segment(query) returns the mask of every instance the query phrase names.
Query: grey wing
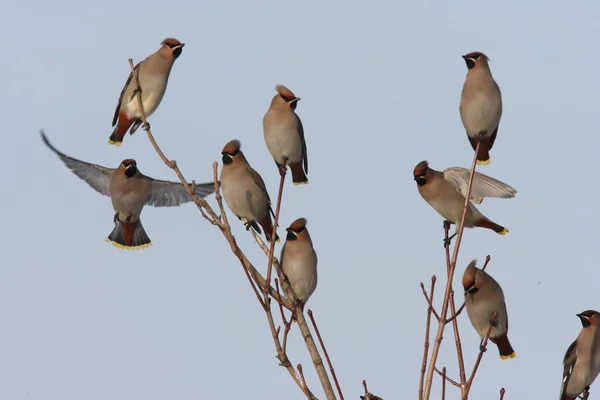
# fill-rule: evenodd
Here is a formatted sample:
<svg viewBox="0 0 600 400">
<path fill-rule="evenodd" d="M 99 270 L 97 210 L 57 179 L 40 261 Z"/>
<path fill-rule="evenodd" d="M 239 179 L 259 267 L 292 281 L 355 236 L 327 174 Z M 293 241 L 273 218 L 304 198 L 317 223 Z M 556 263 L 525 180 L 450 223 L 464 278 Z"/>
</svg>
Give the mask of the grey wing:
<svg viewBox="0 0 600 400">
<path fill-rule="evenodd" d="M 43 130 L 41 130 L 40 133 L 44 142 L 65 164 L 69 168 L 80 178 L 89 184 L 95 190 L 102 194 L 110 197 L 110 193 L 109 189 L 110 185 L 110 180 L 115 169 L 106 168 L 99 165 L 88 163 L 68 156 L 58 150 L 50 143 Z"/>
<path fill-rule="evenodd" d="M 157 207 L 169 207 L 178 206 L 193 200 L 181 183 L 159 180 L 148 178 L 151 182 L 151 188 L 150 193 L 144 204 Z M 214 192 L 214 184 L 212 183 L 195 184 L 195 193 L 198 198 L 203 198 Z"/>
<path fill-rule="evenodd" d="M 133 76 L 134 75 L 131 71 L 124 86 L 120 94 L 118 102 L 114 115 L 112 125 L 114 127 L 118 119 L 119 113 L 124 95 L 131 81 Z M 140 61 L 134 68 L 134 70 L 138 70 L 138 74 L 139 72 L 139 67 L 141 63 Z"/>
<path fill-rule="evenodd" d="M 298 132 L 299 133 L 302 145 L 302 149 L 304 168 L 306 174 L 308 174 L 308 164 L 307 149 L 304 132 L 302 123 L 300 119 L 297 114 L 294 113 L 295 117 L 296 115 Z"/>
<path fill-rule="evenodd" d="M 569 347 L 566 352 L 563 361 L 563 377 L 561 385 L 560 396 L 561 400 L 564 397 L 566 388 L 567 388 L 572 371 L 577 359 L 577 355 L 575 349 L 577 341 L 576 339 Z"/>
<path fill-rule="evenodd" d="M 514 198 L 517 192 L 514 188 L 496 179 L 481 173 L 475 172 L 472 187 L 470 199 L 474 204 L 480 204 L 485 197 L 508 198 Z M 467 192 L 470 170 L 459 167 L 451 167 L 444 170 L 444 178 L 448 181 L 464 196 Z"/>
</svg>

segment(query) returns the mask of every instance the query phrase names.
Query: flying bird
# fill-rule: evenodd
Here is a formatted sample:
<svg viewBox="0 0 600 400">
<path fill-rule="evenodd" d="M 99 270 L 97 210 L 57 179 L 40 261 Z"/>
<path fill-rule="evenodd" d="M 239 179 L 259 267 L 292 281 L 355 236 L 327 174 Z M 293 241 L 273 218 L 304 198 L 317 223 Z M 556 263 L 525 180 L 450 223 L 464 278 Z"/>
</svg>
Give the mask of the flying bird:
<svg viewBox="0 0 600 400">
<path fill-rule="evenodd" d="M 237 217 L 246 220 L 246 229 L 252 228 L 261 235 L 260 225 L 265 232 L 266 239 L 270 242 L 274 236 L 277 243 L 280 239 L 276 233 L 270 215 L 274 216 L 269 195 L 261 175 L 251 167 L 241 149 L 241 143 L 237 140 L 232 140 L 225 145 L 222 151 L 222 157 L 223 165 L 220 178 L 223 195 L 228 206 Z"/>
<path fill-rule="evenodd" d="M 467 133 L 470 144 L 475 151 L 478 142 L 481 142 L 477 157 L 477 164 L 486 165 L 490 163 L 490 157 L 489 153 L 495 142 L 502 113 L 502 101 L 500 89 L 492 75 L 489 66 L 489 58 L 481 52 L 472 52 L 462 56 L 466 63 L 468 69 L 466 79 L 463 87 L 459 109 L 463 125 Z"/>
<path fill-rule="evenodd" d="M 154 113 L 163 99 L 167 86 L 170 73 L 175 60 L 179 57 L 185 44 L 173 38 L 167 38 L 161 43 L 161 47 L 154 53 L 139 63 L 134 68 L 137 72 L 139 82 L 144 113 L 148 117 Z M 109 144 L 120 146 L 128 129 L 131 134 L 135 133 L 142 123 L 142 114 L 138 107 L 137 88 L 136 82 L 132 81 L 133 75 L 131 72 L 121 92 L 114 115 L 112 125 L 114 130 L 108 140 Z"/>
<path fill-rule="evenodd" d="M 146 248 L 152 244 L 142 225 L 140 218 L 144 205 L 159 207 L 172 207 L 191 201 L 192 199 L 181 183 L 158 180 L 145 176 L 139 171 L 136 160 L 130 159 L 123 160 L 116 169 L 107 168 L 102 166 L 85 162 L 68 156 L 56 149 L 50 142 L 42 130 L 41 135 L 44 142 L 63 162 L 73 172 L 98 192 L 111 198 L 112 203 L 115 213 L 113 219 L 115 226 L 107 240 L 117 247 L 130 250 Z M 195 184 L 195 193 L 200 199 L 214 192 L 214 183 Z"/>
<path fill-rule="evenodd" d="M 263 124 L 264 136 L 267 147 L 280 171 L 280 173 L 284 174 L 284 159 L 286 166 L 290 167 L 292 174 L 292 179 L 294 184 L 307 184 L 308 163 L 307 150 L 303 126 L 301 121 L 295 111 L 300 98 L 295 96 L 293 92 L 283 85 L 276 86 L 277 93 L 272 99 L 270 106 L 263 119 Z"/>
<path fill-rule="evenodd" d="M 476 260 L 473 260 L 467 267 L 463 275 L 462 282 L 464 290 L 466 308 L 470 321 L 480 337 L 482 345 L 491 323 L 492 328 L 489 339 L 497 345 L 501 359 L 515 358 L 516 354 L 511 345 L 507 335 L 508 329 L 508 320 L 507 313 L 503 291 L 495 279 L 486 272 L 476 267 Z M 496 313 L 496 319 L 492 318 L 494 313 Z"/>
<path fill-rule="evenodd" d="M 574 400 L 583 392 L 587 390 L 600 373 L 600 312 L 593 310 L 587 310 L 577 315 L 583 326 L 576 340 L 571 344 L 567 350 L 563 360 L 563 378 L 560 393 L 560 400 Z"/>
<path fill-rule="evenodd" d="M 414 180 L 416 181 L 418 190 L 423 199 L 447 221 L 456 225 L 456 232 L 458 232 L 462 216 L 468 184 L 470 170 L 458 167 L 451 167 L 441 172 L 430 168 L 427 161 L 422 161 L 416 165 L 413 172 Z M 475 172 L 472 187 L 468 209 L 465 221 L 465 228 L 479 227 L 490 229 L 501 235 L 507 234 L 508 229 L 495 223 L 483 215 L 472 203 L 479 204 L 487 197 L 513 198 L 517 192 L 514 188 L 500 181 L 483 174 Z"/>
</svg>

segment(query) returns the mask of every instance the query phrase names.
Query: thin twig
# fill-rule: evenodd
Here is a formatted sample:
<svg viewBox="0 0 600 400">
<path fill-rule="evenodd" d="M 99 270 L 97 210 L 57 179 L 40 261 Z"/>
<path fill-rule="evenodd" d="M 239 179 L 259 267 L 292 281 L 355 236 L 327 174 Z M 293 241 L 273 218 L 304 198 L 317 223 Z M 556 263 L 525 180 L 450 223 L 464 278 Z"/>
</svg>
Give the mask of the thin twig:
<svg viewBox="0 0 600 400">
<path fill-rule="evenodd" d="M 463 303 L 459 308 L 450 318 L 446 319 L 446 323 L 452 322 L 455 319 L 461 314 L 464 309 L 466 305 L 466 304 L 464 301 Z"/>
<path fill-rule="evenodd" d="M 286 165 L 288 160 L 284 159 L 283 169 L 284 170 L 280 171 L 281 175 L 279 188 L 274 219 L 273 226 L 272 235 L 270 243 L 270 247 L 268 257 L 268 264 L 266 278 L 267 286 L 265 286 L 264 294 L 265 302 L 268 297 L 268 286 L 270 285 L 273 262 L 274 250 L 276 241 L 277 233 L 276 234 L 279 220 L 281 204 L 287 168 Z"/>
<path fill-rule="evenodd" d="M 433 382 L 433 377 L 435 365 L 437 361 L 445 327 L 447 314 L 450 300 L 450 293 L 452 289 L 452 284 L 456 263 L 464 229 L 464 225 L 470 202 L 470 197 L 474 175 L 476 167 L 477 155 L 480 145 L 479 141 L 474 153 L 464 205 L 461 219 L 455 244 L 453 256 L 448 269 L 448 278 L 444 295 L 438 328 L 433 347 L 426 379 L 423 400 L 429 400 Z"/>
<path fill-rule="evenodd" d="M 459 383 L 452 379 L 447 376 L 447 374 L 444 376 L 442 372 L 436 366 L 435 371 L 436 373 L 442 377 L 444 377 L 444 379 L 453 385 L 460 388 L 460 383 Z"/>
<path fill-rule="evenodd" d="M 431 320 L 431 315 L 434 310 L 432 303 L 433 299 L 436 280 L 435 274 L 431 279 L 431 285 L 430 290 L 429 299 L 426 298 L 428 302 L 429 306 L 427 310 L 426 325 L 425 334 L 424 349 L 421 370 L 419 384 L 419 400 L 423 399 L 422 398 L 424 385 L 425 375 L 427 364 L 427 359 L 429 347 L 429 343 Z M 421 282 L 421 287 L 424 292 L 424 286 Z M 436 314 L 436 318 L 438 318 L 439 323 L 439 318 Z"/>
<path fill-rule="evenodd" d="M 501 388 L 500 393 L 500 399 L 498 400 L 503 400 L 504 398 L 505 393 L 505 389 L 503 388 Z"/>
<path fill-rule="evenodd" d="M 480 347 L 480 351 L 474 365 L 473 370 L 469 379 L 468 378 L 467 386 L 466 395 L 468 395 L 475 376 L 479 367 L 483 354 L 486 350 L 489 337 L 493 328 L 496 323 L 497 316 L 497 312 L 493 312 L 488 329 L 482 343 Z"/>
<path fill-rule="evenodd" d="M 368 391 L 367 384 L 366 380 L 363 380 L 362 383 L 364 388 L 365 394 L 366 396 L 369 392 Z"/>
<path fill-rule="evenodd" d="M 466 392 L 466 377 L 464 359 L 458 324 L 457 317 L 459 314 L 456 309 L 453 286 L 449 294 L 450 312 L 452 317 L 450 319 L 452 323 L 458 362 L 461 393 L 463 397 Z M 452 264 L 447 264 L 447 273 L 454 272 L 455 268 Z M 449 257 L 449 246 L 445 247 L 446 261 Z M 447 240 L 449 233 L 449 227 L 445 226 L 445 237 Z M 449 280 L 454 278 L 449 275 L 448 278 Z"/>
<path fill-rule="evenodd" d="M 309 394 L 310 393 L 306 383 L 301 364 L 298 364 L 297 367 L 298 370 L 300 375 L 303 387 L 304 392 L 308 399 L 310 400 L 311 398 Z"/>
<path fill-rule="evenodd" d="M 446 390 L 446 374 L 447 370 L 446 367 L 443 367 L 442 374 L 442 392 L 441 399 L 444 400 L 445 400 Z"/>
<path fill-rule="evenodd" d="M 223 207 L 219 183 L 216 177 L 217 163 L 213 163 L 213 173 L 214 177 L 216 198 L 221 212 L 222 219 L 219 217 L 205 200 L 198 197 L 193 188 L 194 184 L 190 185 L 185 179 L 174 160 L 170 161 L 164 154 L 156 142 L 149 127 L 143 107 L 141 96 L 138 96 L 138 105 L 141 112 L 142 120 L 149 139 L 157 153 L 165 164 L 175 172 L 187 192 L 205 218 L 220 229 L 223 235 L 230 245 L 232 251 L 240 261 L 245 271 L 250 274 L 261 288 L 267 287 L 272 297 L 274 297 L 276 293 L 274 288 L 266 284 L 265 280 L 243 253 L 240 249 L 233 235 Z M 316 399 L 305 386 L 289 361 L 278 339 L 278 330 L 275 326 L 270 307 L 263 307 L 265 311 L 270 330 L 271 330 L 278 356 L 281 365 L 285 367 L 299 387 L 306 393 L 308 393 L 309 399 Z M 133 61 L 129 58 L 129 62 L 132 72 L 132 77 L 139 92 L 139 81 L 137 76 L 137 72 L 133 66 Z M 284 298 L 280 298 L 279 303 L 288 309 L 292 308 L 291 300 Z M 257 299 L 262 303 L 262 298 L 259 293 Z M 252 279 L 250 281 L 252 285 Z"/>
<path fill-rule="evenodd" d="M 485 262 L 482 268 L 482 269 L 484 272 L 487 267 L 491 259 L 491 257 L 492 256 L 488 255 L 487 254 Z"/>
<path fill-rule="evenodd" d="M 432 300 L 428 295 L 425 290 L 424 284 L 421 281 L 420 286 L 421 286 L 422 292 L 428 304 L 428 312 L 430 313 L 432 312 L 439 323 L 440 318 L 432 303 Z"/>
<path fill-rule="evenodd" d="M 337 378 L 336 374 L 331 361 L 317 325 L 311 309 L 310 308 L 307 312 L 314 328 L 328 364 L 337 390 L 341 400 L 345 400 L 343 395 L 339 384 Z"/>
</svg>

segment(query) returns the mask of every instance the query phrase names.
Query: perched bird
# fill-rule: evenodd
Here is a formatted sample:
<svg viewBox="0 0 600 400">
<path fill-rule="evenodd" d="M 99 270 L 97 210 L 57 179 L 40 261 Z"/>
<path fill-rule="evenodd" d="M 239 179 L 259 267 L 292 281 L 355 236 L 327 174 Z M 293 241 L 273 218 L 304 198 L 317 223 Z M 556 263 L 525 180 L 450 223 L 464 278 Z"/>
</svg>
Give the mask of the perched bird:
<svg viewBox="0 0 600 400">
<path fill-rule="evenodd" d="M 384 400 L 381 397 L 374 395 L 370 393 L 366 394 L 368 395 L 362 396 L 361 394 L 360 398 L 363 400 Z"/>
<path fill-rule="evenodd" d="M 419 192 L 424 200 L 449 222 L 455 224 L 458 232 L 462 216 L 470 173 L 469 169 L 457 167 L 451 167 L 441 172 L 430 168 L 427 161 L 421 161 L 413 171 L 414 179 L 417 183 Z M 465 220 L 465 228 L 479 227 L 490 229 L 501 235 L 507 234 L 508 230 L 485 217 L 472 203 L 480 204 L 485 197 L 513 198 L 517 192 L 515 189 L 495 179 L 483 174 L 475 172 L 470 197 L 469 206 Z"/>
<path fill-rule="evenodd" d="M 220 177 L 223 195 L 228 206 L 239 219 L 246 219 L 246 229 L 254 228 L 258 233 L 262 233 L 259 224 L 263 228 L 267 240 L 271 241 L 274 234 L 276 243 L 280 240 L 275 231 L 271 217 L 273 213 L 269 195 L 262 177 L 249 164 L 241 150 L 241 143 L 237 140 L 232 140 L 225 145 L 222 151 L 223 166 Z"/>
<path fill-rule="evenodd" d="M 477 164 L 486 165 L 490 163 L 489 151 L 491 150 L 497 135 L 502 112 L 502 102 L 500 89 L 493 77 L 488 64 L 489 60 L 487 56 L 480 52 L 473 52 L 462 56 L 466 63 L 468 70 L 466 79 L 463 87 L 459 109 L 463 125 L 466 130 L 469 140 L 475 151 L 477 142 L 481 141 L 477 157 Z"/>
<path fill-rule="evenodd" d="M 574 400 L 592 384 L 600 372 L 600 312 L 592 310 L 587 310 L 577 315 L 580 319 L 583 327 L 576 340 L 571 344 L 567 350 L 563 360 L 564 370 L 560 396 L 560 400 Z"/>
<path fill-rule="evenodd" d="M 289 281 L 291 288 L 300 304 L 300 310 L 303 311 L 304 304 L 306 303 L 316 288 L 317 284 L 317 256 L 309 233 L 306 227 L 307 220 L 304 218 L 299 218 L 292 223 L 287 229 L 287 240 L 282 248 L 280 257 L 282 270 Z"/>
<path fill-rule="evenodd" d="M 137 72 L 142 95 L 142 102 L 146 118 L 153 114 L 161 102 L 166 91 L 169 77 L 174 62 L 180 55 L 185 44 L 173 38 L 167 38 L 161 43 L 161 47 L 154 53 L 139 63 L 134 68 Z M 142 123 L 142 114 L 138 107 L 138 102 L 136 94 L 136 83 L 132 81 L 133 74 L 131 72 L 120 95 L 113 119 L 112 126 L 116 126 L 109 139 L 109 143 L 117 146 L 121 144 L 127 131 L 131 127 L 130 134 L 134 133 Z"/>
<path fill-rule="evenodd" d="M 507 313 L 503 291 L 498 283 L 486 272 L 476 267 L 476 260 L 473 260 L 467 267 L 463 275 L 462 282 L 464 290 L 466 307 L 471 323 L 481 338 L 482 344 L 491 324 L 492 328 L 489 339 L 497 345 L 500 355 L 502 359 L 514 358 L 516 355 L 511 345 L 507 336 L 508 328 L 508 320 Z M 495 320 L 493 320 L 493 312 L 497 314 Z"/>
<path fill-rule="evenodd" d="M 141 223 L 140 216 L 144 205 L 159 207 L 166 207 L 177 206 L 192 200 L 182 184 L 178 183 L 152 179 L 142 174 L 137 167 L 136 161 L 132 159 L 123 160 L 116 169 L 112 169 L 89 163 L 70 157 L 59 151 L 51 144 L 45 134 L 41 131 L 42 138 L 46 145 L 80 178 L 101 194 L 111 197 L 112 204 L 115 212 L 114 219 L 115 226 L 107 240 L 117 247 L 131 250 L 145 248 L 152 244 Z M 214 183 L 195 184 L 195 194 L 201 198 L 206 196 L 214 191 Z"/>
<path fill-rule="evenodd" d="M 293 92 L 283 85 L 276 86 L 277 93 L 272 100 L 269 109 L 263 119 L 263 125 L 265 142 L 281 173 L 286 171 L 282 168 L 286 159 L 292 173 L 292 179 L 294 184 L 307 184 L 308 163 L 306 142 L 302 123 L 295 111 L 297 104 L 300 98 L 295 96 Z"/>
</svg>

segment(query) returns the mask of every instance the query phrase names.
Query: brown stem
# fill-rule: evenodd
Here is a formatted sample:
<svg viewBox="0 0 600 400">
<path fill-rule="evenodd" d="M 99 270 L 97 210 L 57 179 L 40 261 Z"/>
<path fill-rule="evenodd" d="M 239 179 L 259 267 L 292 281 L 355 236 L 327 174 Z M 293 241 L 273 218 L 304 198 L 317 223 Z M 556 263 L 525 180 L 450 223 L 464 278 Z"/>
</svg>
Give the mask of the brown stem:
<svg viewBox="0 0 600 400">
<path fill-rule="evenodd" d="M 434 368 L 436 373 L 442 377 L 444 377 L 444 379 L 453 385 L 460 388 L 460 383 L 459 383 L 452 379 L 447 376 L 447 374 L 444 376 L 442 372 L 436 367 L 437 368 Z"/>
<path fill-rule="evenodd" d="M 421 287 L 429 305 L 427 310 L 426 325 L 424 347 L 419 386 L 419 400 L 422 399 L 424 385 L 425 375 L 427 364 L 427 359 L 429 347 L 429 343 L 431 320 L 431 315 L 434 310 L 432 302 L 433 300 L 435 285 L 437 279 L 435 275 L 431 279 L 431 284 L 429 298 L 427 297 L 425 292 L 423 283 L 421 283 Z M 439 323 L 439 318 L 436 313 L 436 318 L 438 318 Z"/>
<path fill-rule="evenodd" d="M 456 264 L 464 229 L 464 224 L 469 207 L 470 201 L 470 197 L 474 175 L 476 167 L 477 153 L 481 143 L 478 141 L 473 158 L 465 200 L 460 226 L 455 244 L 453 256 L 448 267 L 448 279 L 446 285 L 440 318 L 429 364 L 426 380 L 423 400 L 429 400 L 431 393 L 435 364 L 436 364 L 443 337 L 450 300 L 450 293 L 452 290 L 452 285 Z"/>
<path fill-rule="evenodd" d="M 275 297 L 276 293 L 275 289 L 269 285 L 240 249 L 232 233 L 223 205 L 217 173 L 217 162 L 213 163 L 213 175 L 215 183 L 215 195 L 221 214 L 222 220 L 204 199 L 198 198 L 195 193 L 194 184 L 190 185 L 185 179 L 174 160 L 170 161 L 164 154 L 156 142 L 149 128 L 140 95 L 138 97 L 138 105 L 141 112 L 143 122 L 149 139 L 157 153 L 165 164 L 175 172 L 184 187 L 204 217 L 212 224 L 217 226 L 229 244 L 232 251 L 239 260 L 249 280 L 260 303 L 264 310 L 274 341 L 280 364 L 285 367 L 298 386 L 306 393 L 308 393 L 310 399 L 316 399 L 305 386 L 289 361 L 279 341 L 278 330 L 275 325 L 269 303 L 265 307 L 260 293 L 254 284 L 254 280 L 261 288 L 267 288 L 271 296 Z M 292 302 L 287 298 L 278 298 L 279 304 L 288 309 L 292 309 Z M 139 83 L 137 72 L 134 68 L 132 59 L 128 59 L 133 74 L 132 78 L 139 89 Z"/>
<path fill-rule="evenodd" d="M 298 363 L 297 368 L 298 370 L 300 375 L 303 387 L 304 392 L 307 397 L 309 400 L 311 399 L 310 392 L 307 386 L 303 372 L 302 365 Z"/>
<path fill-rule="evenodd" d="M 420 284 L 422 291 L 422 292 L 428 304 L 428 313 L 433 313 L 433 314 L 438 322 L 439 322 L 440 318 L 432 303 L 432 298 L 426 293 L 425 288 L 423 283 Z"/>
<path fill-rule="evenodd" d="M 312 324 L 314 328 L 328 364 L 337 390 L 341 400 L 345 400 L 343 395 L 339 384 L 332 364 L 326 348 L 319 331 L 318 327 L 314 318 L 312 310 L 309 309 L 307 312 L 311 320 Z"/>
<path fill-rule="evenodd" d="M 474 365 L 473 370 L 469 379 L 468 380 L 465 394 L 462 399 L 466 399 L 469 393 L 472 384 L 480 364 L 483 354 L 486 350 L 487 344 L 492 330 L 496 322 L 497 316 L 497 312 L 494 312 L 492 315 L 489 326 L 481 346 L 478 356 Z"/>
<path fill-rule="evenodd" d="M 452 323 L 457 355 L 457 359 L 459 368 L 459 374 L 461 393 L 463 397 L 466 392 L 466 377 L 464 359 L 457 318 L 458 314 L 456 308 L 453 288 L 450 289 L 450 308 L 451 316 L 450 320 Z M 447 267 L 448 272 L 452 271 L 453 273 L 455 268 L 450 263 Z M 449 246 L 446 246 L 445 251 L 447 261 L 449 257 Z M 445 228 L 445 238 L 448 239 L 449 230 L 447 226 Z M 454 278 L 449 275 L 448 278 L 450 280 Z"/>
<path fill-rule="evenodd" d="M 443 367 L 442 374 L 442 394 L 441 399 L 444 400 L 445 400 L 446 390 L 446 371 L 447 373 L 446 367 Z"/>
<path fill-rule="evenodd" d="M 500 400 L 503 400 L 504 398 L 505 393 L 505 389 L 503 388 L 501 388 L 500 393 Z"/>
<path fill-rule="evenodd" d="M 284 158 L 283 170 L 281 171 L 281 175 L 276 207 L 274 218 L 272 235 L 270 243 L 270 247 L 268 255 L 268 262 L 267 273 L 266 277 L 267 285 L 263 293 L 265 301 L 268 297 L 268 286 L 270 286 L 273 263 L 274 250 L 276 241 L 274 240 L 277 236 L 277 230 L 281 205 L 282 198 L 287 168 L 286 169 L 287 160 Z"/>
<path fill-rule="evenodd" d="M 362 383 L 364 388 L 365 394 L 366 396 L 369 392 L 368 391 L 367 384 L 366 380 L 363 380 Z"/>
<path fill-rule="evenodd" d="M 487 254 L 485 262 L 482 268 L 482 269 L 484 272 L 487 267 L 491 259 L 491 257 L 492 256 L 488 255 Z"/>
<path fill-rule="evenodd" d="M 461 314 L 464 309 L 466 305 L 467 304 L 463 302 L 463 303 L 459 308 L 450 318 L 446 320 L 446 323 L 452 322 L 455 319 Z"/>
</svg>

